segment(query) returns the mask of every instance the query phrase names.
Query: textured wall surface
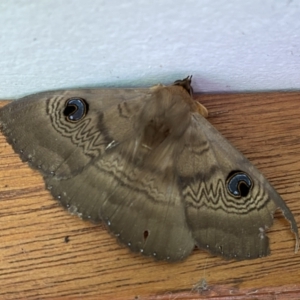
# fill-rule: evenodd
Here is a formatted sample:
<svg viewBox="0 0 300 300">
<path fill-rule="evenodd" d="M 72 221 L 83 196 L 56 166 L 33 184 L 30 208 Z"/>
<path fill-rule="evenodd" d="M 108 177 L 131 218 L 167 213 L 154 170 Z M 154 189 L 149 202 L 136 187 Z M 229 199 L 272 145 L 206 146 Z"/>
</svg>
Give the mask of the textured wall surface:
<svg viewBox="0 0 300 300">
<path fill-rule="evenodd" d="M 273 0 L 259 1 L 219 0 L 215 1 L 205 0 L 174 0 L 154 1 L 132 0 L 123 1 L 115 0 L 75 0 L 71 1 L 57 0 L 25 0 L 19 1 L 0 1 L 0 98 L 14 98 L 38 91 L 71 87 L 98 86 L 144 87 L 160 82 L 167 84 L 191 74 L 195 77 L 193 83 L 195 91 L 213 92 L 230 91 L 256 91 L 267 90 L 300 89 L 300 2 L 289 0 L 283 1 Z"/>
</svg>

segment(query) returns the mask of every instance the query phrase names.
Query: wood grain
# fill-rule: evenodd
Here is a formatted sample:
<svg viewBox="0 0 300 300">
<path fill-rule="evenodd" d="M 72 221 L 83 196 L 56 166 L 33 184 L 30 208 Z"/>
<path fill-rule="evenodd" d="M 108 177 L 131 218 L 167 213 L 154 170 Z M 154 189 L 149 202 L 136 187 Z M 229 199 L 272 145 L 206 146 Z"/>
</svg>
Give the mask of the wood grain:
<svg viewBox="0 0 300 300">
<path fill-rule="evenodd" d="M 226 260 L 213 256 L 197 248 L 185 262 L 174 264 L 155 261 L 132 253 L 116 243 L 115 239 L 101 226 L 96 226 L 68 214 L 50 195 L 44 188 L 43 180 L 39 173 L 30 169 L 26 163 L 22 163 L 1 134 L 0 144 L 0 299 L 143 299 L 300 299 L 300 253 L 294 254 L 295 240 L 288 223 L 279 212 L 275 214 L 274 226 L 269 230 L 272 254 L 266 258 L 240 262 Z M 209 120 L 225 137 L 249 158 L 266 176 L 282 196 L 294 214 L 296 221 L 300 224 L 300 92 L 287 93 L 209 94 L 199 96 L 199 100 L 207 107 L 210 113 Z M 1 101 L 0 106 L 6 105 L 7 101 Z"/>
</svg>

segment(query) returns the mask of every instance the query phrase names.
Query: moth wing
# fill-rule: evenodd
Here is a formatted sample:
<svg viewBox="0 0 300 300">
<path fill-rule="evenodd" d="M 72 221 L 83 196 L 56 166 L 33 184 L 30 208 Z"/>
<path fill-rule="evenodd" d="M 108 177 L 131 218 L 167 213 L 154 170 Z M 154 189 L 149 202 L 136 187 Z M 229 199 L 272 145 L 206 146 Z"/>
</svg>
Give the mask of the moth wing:
<svg viewBox="0 0 300 300">
<path fill-rule="evenodd" d="M 273 215 L 276 209 L 280 208 L 284 215 L 288 220 L 296 237 L 296 248 L 298 248 L 298 229 L 293 216 L 286 204 L 262 174 L 209 123 L 205 118 L 195 113 L 191 119 L 191 123 L 183 138 L 184 149 L 181 153 L 177 165 L 177 170 L 183 199 L 185 203 L 187 222 L 198 247 L 207 249 L 211 252 L 228 258 L 249 259 L 269 255 L 269 240 L 266 234 L 267 229 L 273 224 Z"/>
<path fill-rule="evenodd" d="M 164 140 L 164 132 L 156 137 L 157 130 L 156 126 L 145 129 L 154 117 L 159 115 L 163 121 L 165 96 L 167 96 L 167 106 L 172 105 L 169 91 L 156 94 L 150 89 L 144 90 L 86 90 L 62 91 L 38 94 L 12 103 L 0 110 L 1 127 L 8 140 L 24 160 L 28 160 L 31 166 L 40 170 L 43 175 L 47 187 L 55 198 L 72 213 L 95 222 L 102 220 L 106 223 L 109 230 L 124 244 L 132 250 L 161 259 L 173 261 L 184 259 L 194 249 L 194 242 L 186 222 L 184 208 L 173 172 L 165 172 L 152 166 L 152 162 L 159 163 L 155 156 L 149 157 L 149 147 L 142 142 L 146 130 L 149 144 L 160 153 L 160 149 L 154 146 Z M 75 98 L 89 110 L 76 123 L 66 119 L 70 112 L 65 113 L 67 100 Z"/>
<path fill-rule="evenodd" d="M 131 125 L 126 115 L 126 110 L 127 100 L 131 99 L 131 105 L 128 109 L 140 110 L 136 100 L 147 97 L 148 89 L 126 89 L 122 90 L 114 89 L 76 89 L 74 90 L 64 90 L 40 93 L 28 96 L 16 101 L 11 102 L 0 110 L 0 123 L 1 129 L 8 141 L 19 155 L 23 161 L 28 161 L 31 167 L 39 170 L 43 175 L 54 174 L 59 177 L 67 178 L 79 173 L 82 168 L 99 156 L 103 154 L 108 144 L 113 141 L 103 124 L 103 112 L 105 111 L 109 114 L 109 107 L 118 107 L 121 111 L 124 107 L 123 117 L 118 120 L 119 132 L 128 130 Z M 82 99 L 86 115 L 80 122 L 68 122 L 64 113 L 68 99 Z"/>
<path fill-rule="evenodd" d="M 46 182 L 53 196 L 57 199 L 72 213 L 95 222 L 101 220 L 106 224 L 109 231 L 123 244 L 129 247 L 132 251 L 141 253 L 148 256 L 152 256 L 160 260 L 178 261 L 183 259 L 189 255 L 195 244 L 186 222 L 184 209 L 174 176 L 170 174 L 161 174 L 136 167 L 120 154 L 119 148 L 100 158 L 96 162 L 85 167 L 82 172 L 71 178 L 60 180 L 54 177 L 46 177 Z"/>
</svg>

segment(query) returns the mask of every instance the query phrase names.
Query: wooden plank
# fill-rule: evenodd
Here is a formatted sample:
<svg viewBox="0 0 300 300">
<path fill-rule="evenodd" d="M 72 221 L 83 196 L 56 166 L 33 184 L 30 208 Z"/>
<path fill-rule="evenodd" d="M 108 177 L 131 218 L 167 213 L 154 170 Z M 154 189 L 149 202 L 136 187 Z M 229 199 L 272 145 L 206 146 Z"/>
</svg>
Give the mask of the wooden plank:
<svg viewBox="0 0 300 300">
<path fill-rule="evenodd" d="M 300 253 L 294 254 L 295 241 L 287 222 L 280 213 L 276 213 L 274 225 L 269 231 L 272 253 L 270 257 L 249 261 L 227 261 L 198 249 L 184 262 L 175 264 L 155 261 L 130 252 L 125 248 L 117 244 L 114 238 L 101 226 L 88 223 L 68 214 L 50 195 L 44 188 L 44 183 L 39 173 L 30 169 L 26 164 L 21 162 L 1 134 L 0 144 L 0 299 L 67 299 L 71 298 L 98 299 L 208 299 L 276 299 L 300 299 Z M 210 113 L 209 121 L 261 170 L 284 198 L 300 225 L 300 92 L 288 93 L 208 94 L 199 96 L 200 101 L 207 107 Z M 8 102 L 0 101 L 0 107 Z"/>
</svg>

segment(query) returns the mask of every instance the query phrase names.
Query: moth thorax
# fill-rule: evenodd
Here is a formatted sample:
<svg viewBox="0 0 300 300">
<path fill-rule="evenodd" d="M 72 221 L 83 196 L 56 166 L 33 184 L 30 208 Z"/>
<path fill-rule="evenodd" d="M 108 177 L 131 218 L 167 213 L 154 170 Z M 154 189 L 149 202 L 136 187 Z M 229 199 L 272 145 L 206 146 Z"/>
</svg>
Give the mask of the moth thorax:
<svg viewBox="0 0 300 300">
<path fill-rule="evenodd" d="M 145 145 L 151 149 L 155 148 L 156 147 L 162 143 L 169 135 L 171 131 L 171 128 L 163 120 L 159 119 L 153 119 L 149 121 L 149 123 L 145 126 L 144 130 L 144 134 L 143 137 L 142 144 Z"/>
</svg>

